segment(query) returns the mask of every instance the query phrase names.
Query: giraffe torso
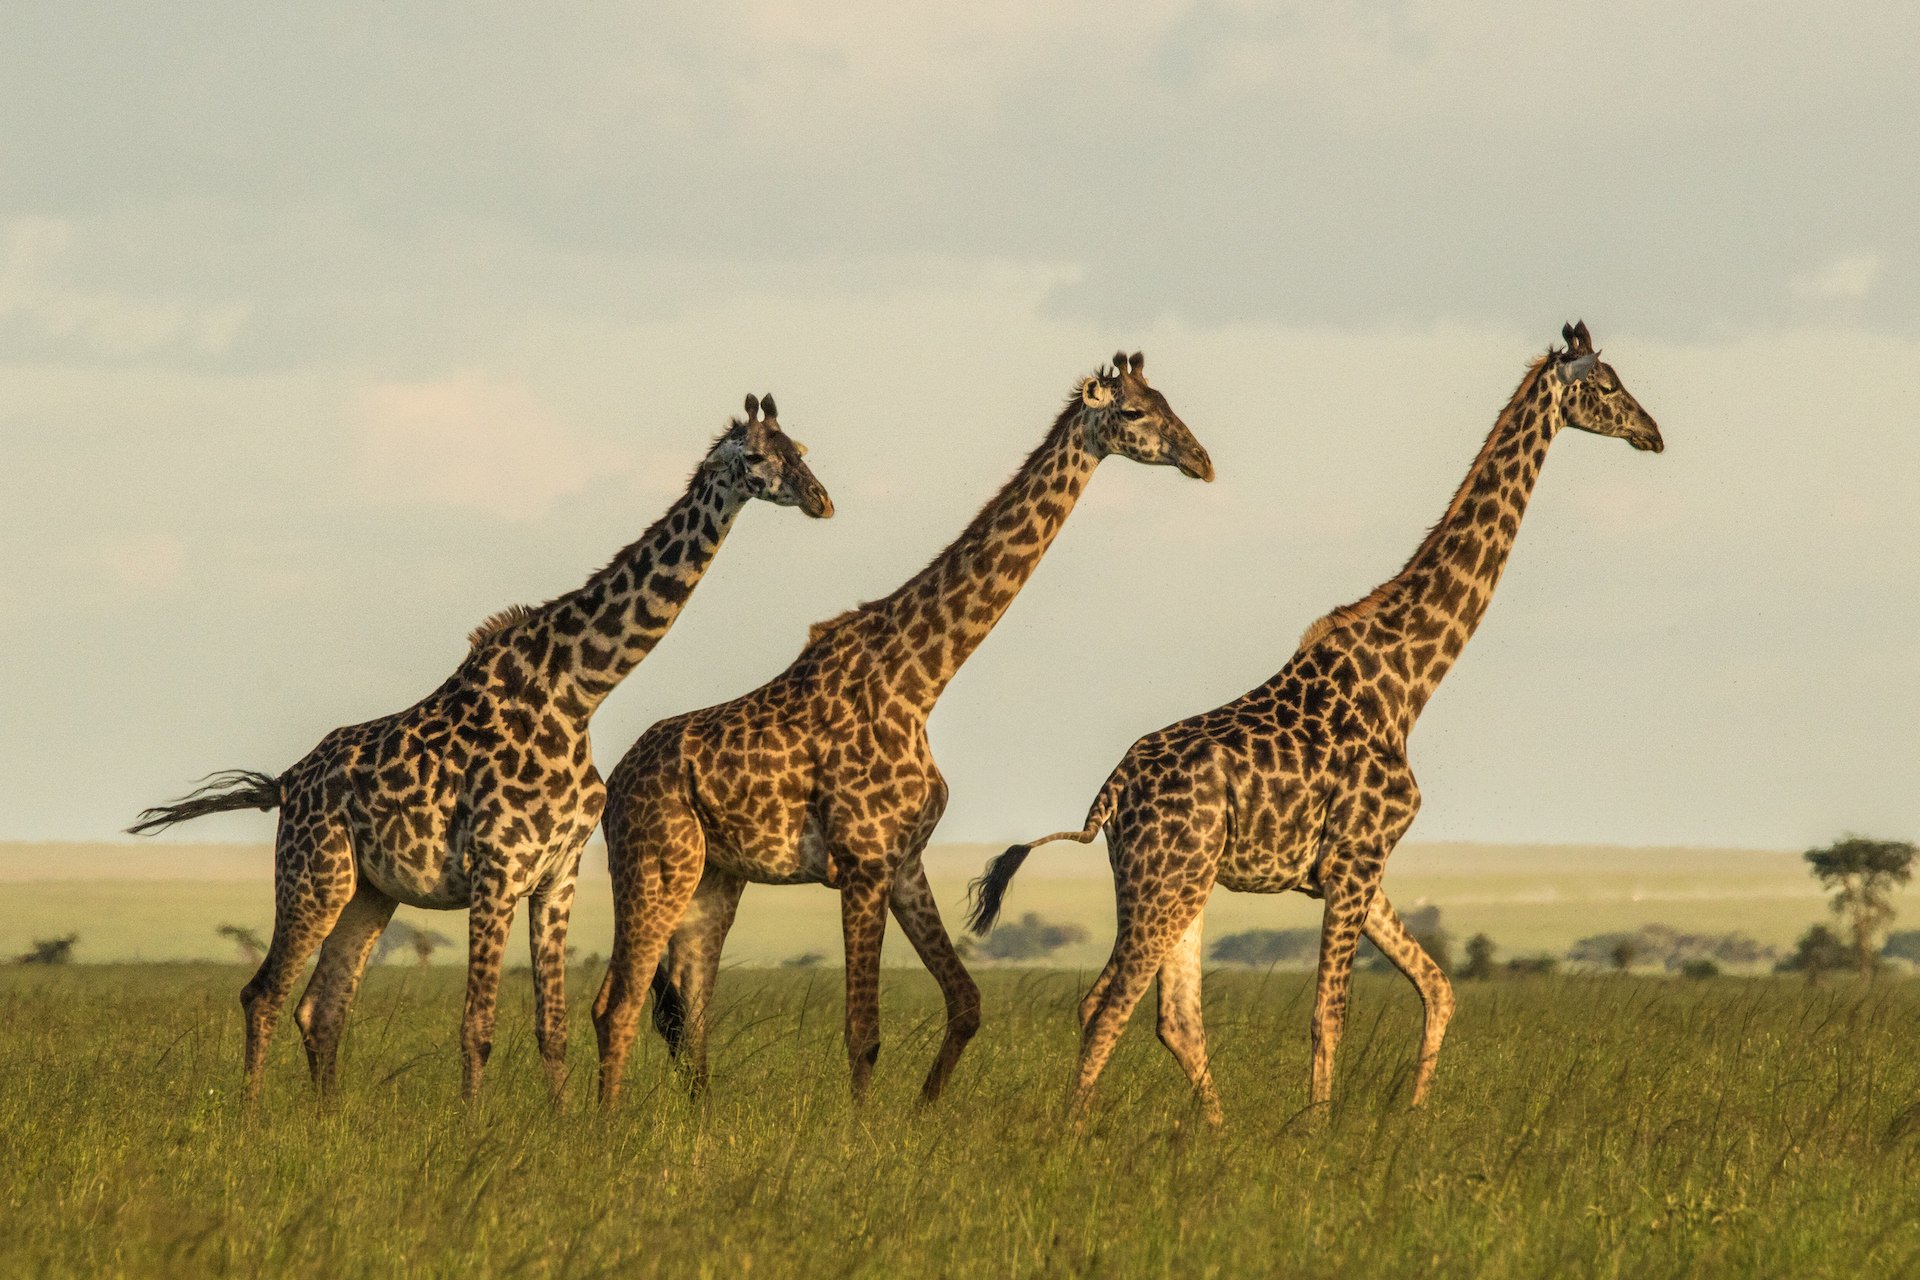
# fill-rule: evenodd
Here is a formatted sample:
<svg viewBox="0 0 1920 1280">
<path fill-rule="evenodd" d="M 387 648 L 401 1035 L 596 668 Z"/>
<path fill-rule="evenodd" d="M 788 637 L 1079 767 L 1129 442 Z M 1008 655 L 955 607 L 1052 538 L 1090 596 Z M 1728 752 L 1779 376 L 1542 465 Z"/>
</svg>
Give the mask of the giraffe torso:
<svg viewBox="0 0 1920 1280">
<path fill-rule="evenodd" d="M 613 804 L 634 807 L 657 789 L 682 789 L 702 827 L 706 863 L 753 883 L 838 883 L 835 849 L 905 851 L 913 834 L 937 821 L 947 793 L 932 755 L 923 713 L 876 676 L 860 639 L 851 627 L 812 645 L 782 676 L 732 701 L 664 720 L 649 730 L 614 770 L 608 784 Z"/>
<path fill-rule="evenodd" d="M 480 876 L 507 893 L 524 894 L 565 868 L 589 836 L 604 804 L 604 788 L 592 763 L 585 723 L 570 720 L 515 678 L 521 667 L 505 638 L 475 652 L 454 676 L 416 705 L 393 715 L 333 731 L 286 775 L 289 820 L 310 812 L 346 820 L 358 875 L 401 902 L 424 907 L 465 907 Z"/>
<path fill-rule="evenodd" d="M 1405 736 L 1391 710 L 1397 677 L 1389 667 L 1361 661 L 1344 636 L 1334 636 L 1303 650 L 1275 677 L 1231 702 L 1149 734 L 1135 743 L 1107 783 L 1113 814 L 1108 825 L 1116 860 L 1172 843 L 1217 853 L 1209 866 L 1182 863 L 1179 875 L 1205 874 L 1229 889 L 1246 892 L 1314 891 L 1327 874 L 1345 869 L 1327 865 L 1329 830 L 1404 828 L 1419 802 L 1405 759 Z"/>
</svg>

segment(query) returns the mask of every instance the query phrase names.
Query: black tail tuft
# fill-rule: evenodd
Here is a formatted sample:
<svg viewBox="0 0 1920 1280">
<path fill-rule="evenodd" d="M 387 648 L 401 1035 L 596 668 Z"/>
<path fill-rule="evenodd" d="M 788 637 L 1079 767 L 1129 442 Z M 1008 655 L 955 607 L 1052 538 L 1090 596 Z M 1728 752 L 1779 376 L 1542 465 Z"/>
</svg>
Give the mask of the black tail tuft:
<svg viewBox="0 0 1920 1280">
<path fill-rule="evenodd" d="M 214 813 L 253 808 L 268 812 L 281 804 L 280 780 L 267 774 L 246 770 L 230 770 L 210 775 L 196 789 L 178 801 L 142 811 L 136 822 L 127 829 L 128 834 L 143 835 L 155 833 L 178 823 Z"/>
<path fill-rule="evenodd" d="M 1009 883 L 1031 852 L 1032 846 L 1017 843 L 990 861 L 983 875 L 970 883 L 967 927 L 975 936 L 983 936 L 992 928 L 998 917 Z"/>
<path fill-rule="evenodd" d="M 686 999 L 673 983 L 664 963 L 657 967 L 652 982 L 653 1006 L 652 1017 L 655 1028 L 666 1043 L 671 1057 L 678 1059 L 686 1038 L 688 1007 Z"/>
</svg>

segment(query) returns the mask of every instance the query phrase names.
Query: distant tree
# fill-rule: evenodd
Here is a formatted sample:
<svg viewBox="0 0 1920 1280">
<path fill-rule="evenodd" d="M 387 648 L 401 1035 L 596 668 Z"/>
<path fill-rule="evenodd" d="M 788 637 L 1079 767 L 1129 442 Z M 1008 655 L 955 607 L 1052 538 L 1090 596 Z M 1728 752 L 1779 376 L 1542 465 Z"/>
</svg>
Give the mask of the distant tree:
<svg viewBox="0 0 1920 1280">
<path fill-rule="evenodd" d="M 980 945 L 980 953 L 992 960 L 1024 960 L 1041 958 L 1063 947 L 1085 941 L 1086 930 L 1078 925 L 1049 922 L 1029 911 L 1019 921 L 999 925 Z"/>
<path fill-rule="evenodd" d="M 18 963 L 25 965 L 63 965 L 71 962 L 73 950 L 77 943 L 79 934 L 75 933 L 58 938 L 33 940 L 29 950 L 18 957 Z"/>
<path fill-rule="evenodd" d="M 247 927 L 231 924 L 222 924 L 216 928 L 217 935 L 232 942 L 236 947 L 243 963 L 257 967 L 265 956 L 266 944 L 257 931 Z"/>
<path fill-rule="evenodd" d="M 1650 923 L 1631 933 L 1612 932 L 1581 938 L 1565 956 L 1573 964 L 1610 967 L 1622 973 L 1637 965 L 1659 964 L 1670 972 L 1680 973 L 1691 960 L 1711 959 L 1717 966 L 1751 968 L 1770 963 L 1778 957 L 1776 952 L 1743 933 L 1709 934 L 1684 933 L 1666 924 Z"/>
<path fill-rule="evenodd" d="M 1850 835 L 1826 847 L 1809 850 L 1804 855 L 1815 878 L 1834 895 L 1830 907 L 1850 937 L 1854 961 L 1863 976 L 1870 976 L 1877 965 L 1877 949 L 1873 938 L 1893 920 L 1892 890 L 1910 879 L 1917 850 L 1913 842 L 1876 840 Z"/>
<path fill-rule="evenodd" d="M 1459 975 L 1464 980 L 1484 980 L 1494 976 L 1495 968 L 1493 959 L 1496 948 L 1492 939 L 1484 933 L 1478 933 L 1469 938 L 1465 946 L 1466 963 L 1461 969 Z"/>
<path fill-rule="evenodd" d="M 433 952 L 452 943 L 452 939 L 436 931 L 415 926 L 412 930 L 410 944 L 419 965 L 423 967 L 429 966 Z"/>
<path fill-rule="evenodd" d="M 1552 955 L 1541 954 L 1532 956 L 1516 957 L 1509 960 L 1505 967 L 1508 974 L 1519 977 L 1530 976 L 1545 976 L 1554 973 L 1558 969 L 1559 957 Z"/>
<path fill-rule="evenodd" d="M 1310 962 L 1318 953 L 1319 929 L 1304 928 L 1287 930 L 1257 929 L 1220 936 L 1211 946 L 1211 958 L 1217 963 L 1261 968 Z"/>
<path fill-rule="evenodd" d="M 782 959 L 780 967 L 793 969 L 814 968 L 824 964 L 826 957 L 824 953 L 817 951 L 808 951 Z"/>
<path fill-rule="evenodd" d="M 1890 933 L 1881 950 L 1882 957 L 1905 960 L 1920 965 L 1920 930 L 1907 930 Z"/>
<path fill-rule="evenodd" d="M 404 922 L 393 922 L 385 931 L 376 947 L 375 959 L 384 961 L 395 952 L 403 949 L 412 951 L 417 963 L 423 967 L 429 966 L 434 951 L 452 944 L 453 940 L 435 930 Z"/>
<path fill-rule="evenodd" d="M 1813 925 L 1803 934 L 1796 944 L 1794 951 L 1776 965 L 1776 972 L 1801 972 L 1806 974 L 1810 983 L 1818 983 L 1824 973 L 1846 967 L 1851 958 L 1845 945 L 1840 938 L 1824 925 Z"/>
<path fill-rule="evenodd" d="M 1718 977 L 1721 972 L 1720 966 L 1711 958 L 1699 957 L 1684 961 L 1679 971 L 1684 978 L 1697 980 Z"/>
</svg>

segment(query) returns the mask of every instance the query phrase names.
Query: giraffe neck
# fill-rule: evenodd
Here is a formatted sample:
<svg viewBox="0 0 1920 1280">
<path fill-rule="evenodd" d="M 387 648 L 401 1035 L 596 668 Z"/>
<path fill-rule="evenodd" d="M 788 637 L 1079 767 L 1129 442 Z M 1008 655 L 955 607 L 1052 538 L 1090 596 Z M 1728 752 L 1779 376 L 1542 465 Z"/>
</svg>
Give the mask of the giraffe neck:
<svg viewBox="0 0 1920 1280">
<path fill-rule="evenodd" d="M 525 659 L 561 714 L 584 721 L 666 633 L 710 564 L 747 498 L 713 464 L 702 464 L 681 497 L 639 539 L 625 548 L 581 587 L 542 606 L 526 623 L 510 632 L 510 648 Z"/>
<path fill-rule="evenodd" d="M 1546 375 L 1539 365 L 1526 376 L 1496 423 L 1445 512 L 1400 573 L 1350 610 L 1359 621 L 1346 645 L 1365 671 L 1373 666 L 1369 654 L 1384 670 L 1379 682 L 1387 708 L 1405 734 L 1458 657 L 1482 619 L 1505 566 L 1557 425 L 1557 413 Z"/>
<path fill-rule="evenodd" d="M 889 596 L 864 608 L 881 619 L 871 632 L 882 657 L 880 669 L 899 697 L 927 715 L 949 682 L 995 626 L 1034 571 L 1076 503 L 1101 458 L 1087 444 L 1078 400 L 1063 412 L 1044 441 L 956 539 L 923 570 Z"/>
</svg>

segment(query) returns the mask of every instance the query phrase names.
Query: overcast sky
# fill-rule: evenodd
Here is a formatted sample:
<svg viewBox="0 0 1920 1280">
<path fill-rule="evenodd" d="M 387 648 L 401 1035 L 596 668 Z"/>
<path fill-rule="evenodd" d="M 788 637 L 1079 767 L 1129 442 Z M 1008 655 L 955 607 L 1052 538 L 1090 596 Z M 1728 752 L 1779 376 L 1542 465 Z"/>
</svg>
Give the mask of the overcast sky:
<svg viewBox="0 0 1920 1280">
<path fill-rule="evenodd" d="M 1110 460 L 1010 615 L 945 696 L 932 735 L 954 795 L 941 838 L 1006 841 L 1072 825 L 1133 737 L 1242 693 L 1283 664 L 1306 623 L 1393 573 L 1440 511 L 1527 361 L 1578 316 L 1667 434 L 1663 457 L 1571 433 L 1557 443 L 1488 620 L 1416 730 L 1411 751 L 1426 799 L 1415 837 L 1802 846 L 1848 830 L 1920 836 L 1920 23 L 1914 4 L 973 3 L 934 13 L 893 3 L 648 5 L 11 3 L 0 29 L 0 838 L 102 838 L 214 767 L 286 768 L 330 728 L 402 708 L 440 682 L 488 612 L 568 590 L 659 514 L 744 392 L 772 391 L 840 511 L 826 524 L 763 506 L 747 512 L 674 632 L 603 709 L 594 734 L 603 770 L 657 717 L 743 693 L 791 660 L 809 622 L 892 588 L 953 536 L 1044 431 L 1073 382 L 1119 346 L 1146 349 L 1153 377 L 1216 459 L 1215 486 Z M 268 839 L 272 820 L 252 813 L 201 822 L 183 838 Z"/>
</svg>

